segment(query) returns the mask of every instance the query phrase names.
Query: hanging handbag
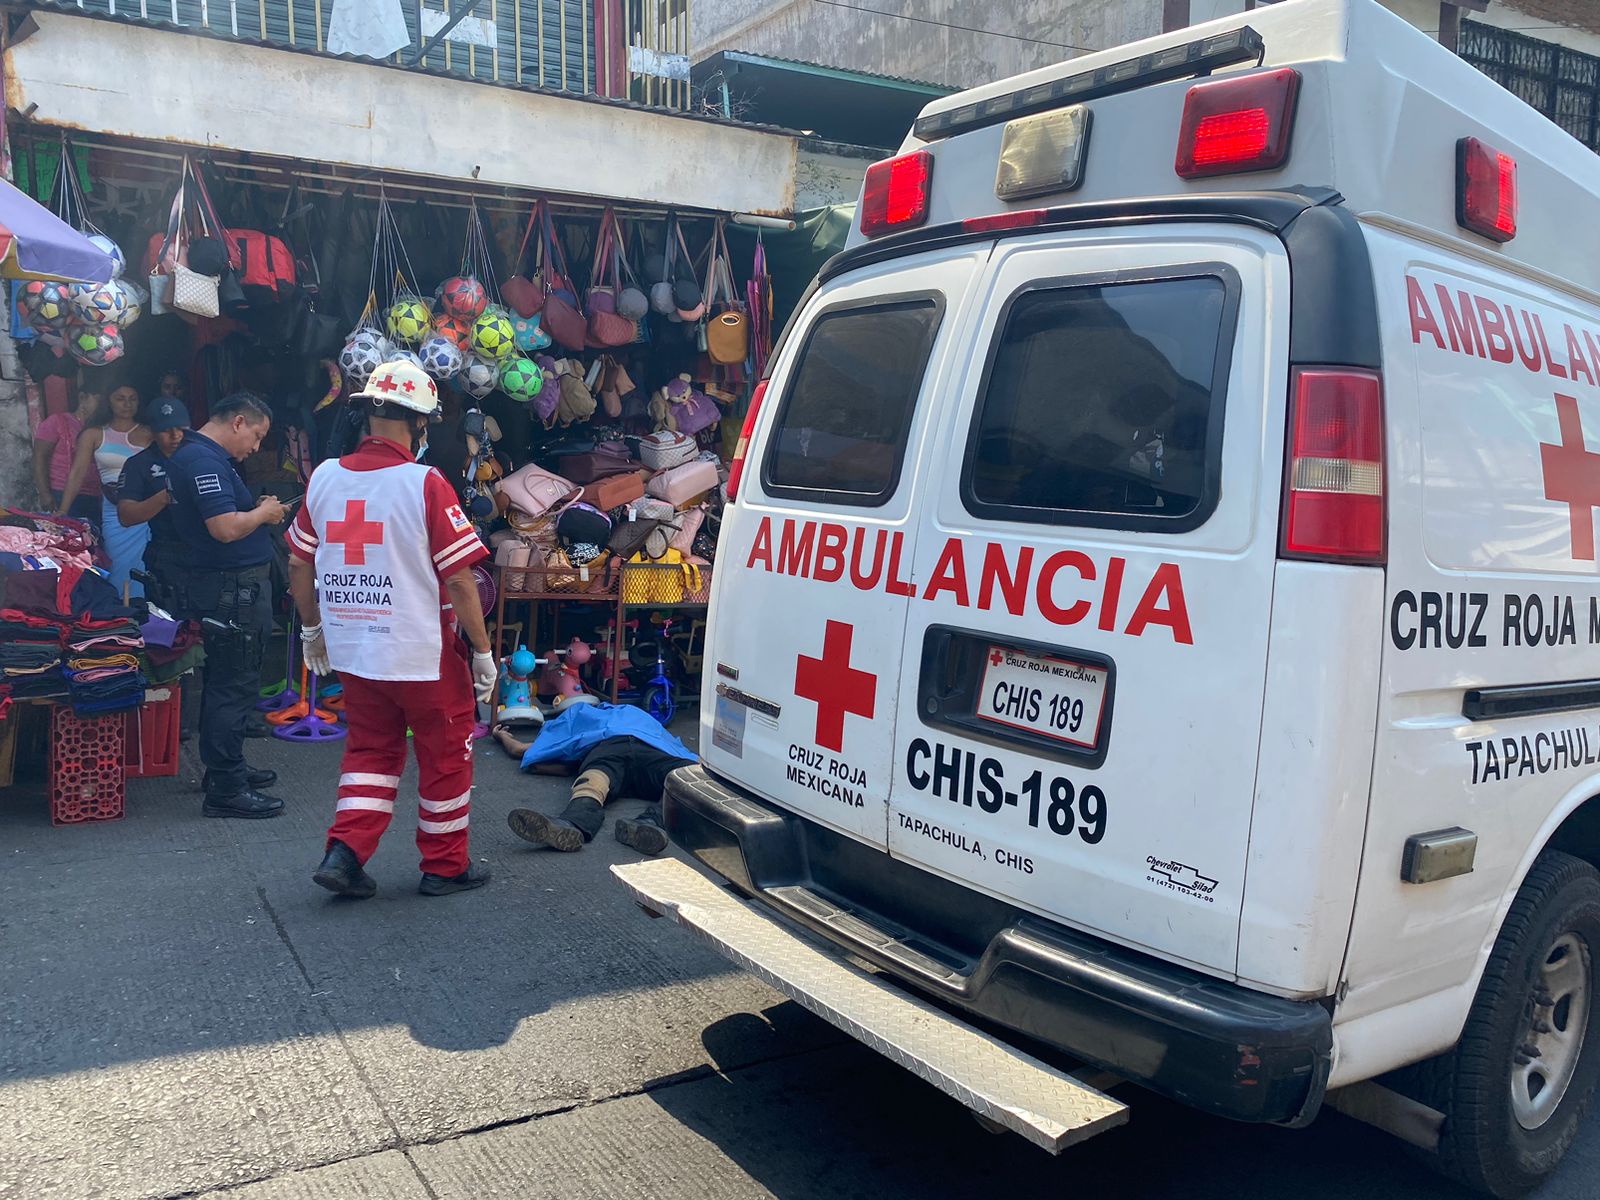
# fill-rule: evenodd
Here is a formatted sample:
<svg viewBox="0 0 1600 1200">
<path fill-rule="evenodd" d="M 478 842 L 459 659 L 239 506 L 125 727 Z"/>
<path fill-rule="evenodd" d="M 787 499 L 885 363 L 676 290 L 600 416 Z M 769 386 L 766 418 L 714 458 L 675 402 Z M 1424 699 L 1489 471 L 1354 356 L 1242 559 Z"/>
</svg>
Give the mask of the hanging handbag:
<svg viewBox="0 0 1600 1200">
<path fill-rule="evenodd" d="M 531 319 L 541 312 L 545 302 L 545 293 L 543 285 L 543 219 L 546 201 L 540 199 L 532 207 L 515 263 L 515 272 L 502 286 L 501 295 L 505 303 L 522 318 Z M 541 241 L 536 251 L 538 265 L 530 276 L 522 274 L 530 237 L 536 225 L 541 229 Z"/>
<path fill-rule="evenodd" d="M 545 235 L 548 251 L 545 264 L 546 290 L 542 314 L 544 327 L 557 345 L 570 352 L 579 352 L 586 348 L 588 331 L 587 319 L 579 303 L 566 284 L 570 276 L 561 242 L 547 213 Z M 558 266 L 559 274 L 553 273 Z"/>
<path fill-rule="evenodd" d="M 661 261 L 661 276 L 652 282 L 649 299 L 651 310 L 659 315 L 672 317 L 676 312 L 673 279 L 676 251 L 676 217 L 670 212 L 664 230 L 663 251 Z"/>
<path fill-rule="evenodd" d="M 627 237 L 622 234 L 618 222 L 618 232 L 615 242 L 615 252 L 624 283 L 618 294 L 616 309 L 619 315 L 636 323 L 646 318 L 650 310 L 649 299 L 640 287 L 626 253 Z"/>
<path fill-rule="evenodd" d="M 618 347 L 629 344 L 635 339 L 637 331 L 635 322 L 619 314 L 616 309 L 621 289 L 621 279 L 618 259 L 619 245 L 614 216 L 608 208 L 603 220 L 595 266 L 595 279 L 604 279 L 609 272 L 610 282 L 591 287 L 588 292 L 589 311 L 587 332 L 589 341 L 602 348 Z"/>
<path fill-rule="evenodd" d="M 694 257 L 690 254 L 680 225 L 675 224 L 674 229 L 682 261 L 678 267 L 680 274 L 673 282 L 674 314 L 678 320 L 685 323 L 697 322 L 704 316 L 706 309 L 704 291 L 696 281 Z"/>
<path fill-rule="evenodd" d="M 202 275 L 181 264 L 173 266 L 171 277 L 170 306 L 174 309 L 197 317 L 216 318 L 221 313 L 219 290 L 220 280 L 218 276 Z"/>
<path fill-rule="evenodd" d="M 744 363 L 749 356 L 750 344 L 750 326 L 744 307 L 739 301 L 734 287 L 729 253 L 727 249 L 724 222 L 719 219 L 715 233 L 707 295 L 713 314 L 706 326 L 706 351 L 714 363 L 725 366 Z"/>
</svg>

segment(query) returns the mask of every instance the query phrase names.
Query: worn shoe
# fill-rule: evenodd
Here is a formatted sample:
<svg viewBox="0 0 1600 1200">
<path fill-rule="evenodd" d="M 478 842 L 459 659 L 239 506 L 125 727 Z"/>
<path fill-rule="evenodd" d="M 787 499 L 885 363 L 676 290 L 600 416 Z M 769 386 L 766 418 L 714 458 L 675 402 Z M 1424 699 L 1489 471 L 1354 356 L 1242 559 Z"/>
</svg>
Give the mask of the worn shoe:
<svg viewBox="0 0 1600 1200">
<path fill-rule="evenodd" d="M 553 817 L 528 809 L 513 809 L 508 816 L 508 824 L 513 833 L 523 840 L 539 846 L 547 846 L 563 852 L 575 852 L 583 849 L 584 841 L 582 832 L 575 824 L 558 817 Z"/>
<path fill-rule="evenodd" d="M 454 877 L 448 877 L 427 873 L 422 874 L 418 890 L 421 894 L 429 896 L 444 896 L 481 887 L 490 881 L 491 871 L 486 864 L 479 862 L 472 862 L 466 871 Z"/>
<path fill-rule="evenodd" d="M 614 823 L 614 832 L 617 841 L 643 854 L 654 856 L 664 851 L 668 844 L 668 838 L 661 826 L 652 822 L 620 819 Z"/>
<path fill-rule="evenodd" d="M 334 893 L 355 898 L 368 898 L 374 895 L 378 885 L 364 870 L 353 851 L 342 842 L 333 841 L 321 864 L 312 877 L 314 883 Z"/>
<path fill-rule="evenodd" d="M 279 779 L 275 770 L 267 769 L 247 768 L 247 787 L 253 791 L 272 786 Z M 203 774 L 202 786 L 209 791 L 209 770 Z"/>
<path fill-rule="evenodd" d="M 207 795 L 203 805 L 203 815 L 207 817 L 225 817 L 255 819 L 271 818 L 281 816 L 285 806 L 283 800 L 252 790 L 248 790 L 232 795 Z"/>
</svg>

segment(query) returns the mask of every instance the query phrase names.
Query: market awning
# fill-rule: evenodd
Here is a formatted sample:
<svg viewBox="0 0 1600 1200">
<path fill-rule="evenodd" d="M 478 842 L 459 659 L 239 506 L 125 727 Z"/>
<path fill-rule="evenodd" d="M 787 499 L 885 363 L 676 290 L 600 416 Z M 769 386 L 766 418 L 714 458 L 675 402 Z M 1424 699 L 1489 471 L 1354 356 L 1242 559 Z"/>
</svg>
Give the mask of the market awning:
<svg viewBox="0 0 1600 1200">
<path fill-rule="evenodd" d="M 0 277 L 19 280 L 49 279 L 71 282 L 104 283 L 112 278 L 115 267 L 113 258 L 80 233 L 8 182 L 0 180 Z"/>
</svg>

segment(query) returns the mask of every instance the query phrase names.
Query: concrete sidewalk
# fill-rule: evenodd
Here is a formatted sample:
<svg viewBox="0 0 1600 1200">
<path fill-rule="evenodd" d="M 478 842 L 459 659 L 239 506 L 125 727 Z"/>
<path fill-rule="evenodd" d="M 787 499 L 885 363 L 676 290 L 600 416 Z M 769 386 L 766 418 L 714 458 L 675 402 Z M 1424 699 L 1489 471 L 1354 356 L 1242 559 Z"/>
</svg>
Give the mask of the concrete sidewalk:
<svg viewBox="0 0 1600 1200">
<path fill-rule="evenodd" d="M 1154 1200 L 1226 1198 L 1456 1200 L 1463 1193 L 1431 1176 L 1392 1140 L 1331 1114 L 1303 1133 L 1219 1123 L 1135 1091 L 1132 1123 L 1054 1159 L 1017 1138 L 986 1135 L 951 1101 L 733 969 L 669 922 L 645 919 L 608 875 L 609 864 L 636 858 L 609 833 L 576 856 L 532 849 L 509 834 L 504 814 L 520 804 L 558 811 L 566 781 L 520 774 L 493 742 L 479 747 L 472 849 L 496 876 L 485 890 L 436 900 L 418 896 L 413 814 L 404 805 L 371 868 L 381 892 L 364 903 L 334 899 L 310 883 L 331 809 L 340 747 L 250 742 L 253 762 L 279 770 L 290 813 L 266 823 L 201 819 L 197 766 L 187 745 L 180 779 L 131 781 L 125 821 L 55 830 L 39 791 L 23 786 L 0 793 L 0 1193 L 28 1200 L 197 1196 L 221 1189 L 242 1200 L 476 1200 L 483 1197 L 823 1198 L 1099 1194 Z M 1600 1139 L 1593 1126 L 1541 1200 L 1589 1198 L 1600 1175 Z M 674 730 L 692 743 L 695 725 L 686 719 Z"/>
</svg>

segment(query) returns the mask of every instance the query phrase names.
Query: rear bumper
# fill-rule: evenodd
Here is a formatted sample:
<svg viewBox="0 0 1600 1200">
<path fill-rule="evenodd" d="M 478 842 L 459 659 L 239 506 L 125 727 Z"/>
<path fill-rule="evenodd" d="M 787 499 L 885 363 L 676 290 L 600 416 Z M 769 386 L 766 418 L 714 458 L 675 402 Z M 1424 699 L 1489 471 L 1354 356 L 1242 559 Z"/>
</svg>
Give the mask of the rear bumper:
<svg viewBox="0 0 1600 1200">
<path fill-rule="evenodd" d="M 1267 996 L 1125 948 L 1023 912 L 885 855 L 727 785 L 698 766 L 676 771 L 667 782 L 663 817 L 672 839 L 706 866 L 773 910 L 946 1004 L 1095 1064 L 1201 1110 L 1240 1121 L 1302 1124 L 1314 1117 L 1324 1097 L 1331 1061 L 1331 1018 L 1324 1006 Z"/>
</svg>

